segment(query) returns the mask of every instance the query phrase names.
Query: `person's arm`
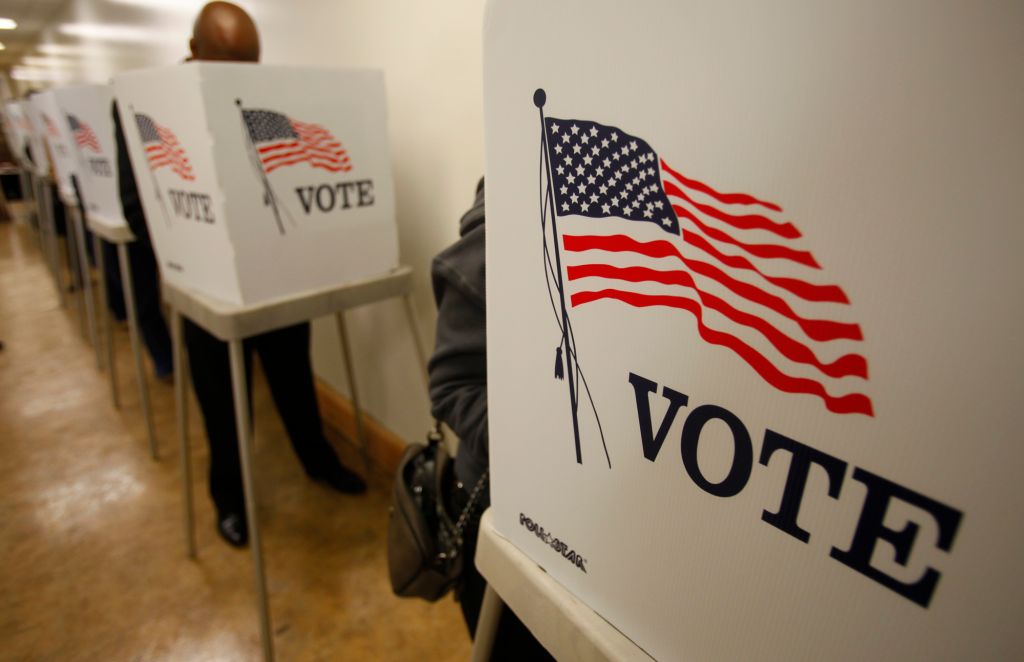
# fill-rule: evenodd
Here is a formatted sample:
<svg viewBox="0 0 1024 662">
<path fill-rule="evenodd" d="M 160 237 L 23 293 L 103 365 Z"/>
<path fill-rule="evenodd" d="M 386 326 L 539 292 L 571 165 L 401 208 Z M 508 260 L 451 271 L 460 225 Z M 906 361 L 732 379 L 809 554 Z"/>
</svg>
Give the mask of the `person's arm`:
<svg viewBox="0 0 1024 662">
<path fill-rule="evenodd" d="M 486 466 L 488 455 L 487 373 L 486 362 L 486 314 L 482 302 L 474 300 L 449 283 L 436 292 L 438 304 L 438 316 L 436 349 L 429 366 L 432 414 L 444 422 L 458 435 L 461 445 L 458 453 L 469 453 L 479 465 Z"/>
<path fill-rule="evenodd" d="M 438 310 L 436 348 L 429 366 L 432 414 L 450 427 L 460 439 L 455 471 L 465 480 L 474 481 L 488 467 L 488 418 L 485 267 L 485 228 L 483 224 L 482 185 L 478 190 L 477 202 L 462 219 L 463 236 L 434 259 L 431 270 L 434 292 Z"/>
</svg>

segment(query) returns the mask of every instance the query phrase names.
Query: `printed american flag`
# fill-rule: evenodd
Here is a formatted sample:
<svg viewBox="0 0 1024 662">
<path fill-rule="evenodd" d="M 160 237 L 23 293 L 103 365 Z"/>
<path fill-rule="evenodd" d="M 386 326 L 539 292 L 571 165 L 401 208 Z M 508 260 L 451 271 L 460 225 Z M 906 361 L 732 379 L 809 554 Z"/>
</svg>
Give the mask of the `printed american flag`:
<svg viewBox="0 0 1024 662">
<path fill-rule="evenodd" d="M 799 246 L 800 233 L 776 204 L 742 193 L 724 193 L 671 167 L 647 142 L 611 126 L 583 120 L 544 119 L 555 214 L 577 220 L 560 226 L 570 305 L 576 307 L 599 300 L 614 300 L 633 307 L 671 307 L 693 315 L 702 340 L 732 350 L 771 386 L 788 393 L 808 394 L 820 398 L 830 412 L 873 415 L 871 399 L 860 391 L 868 375 L 867 360 L 857 351 L 863 338 L 860 327 L 849 320 L 849 299 L 839 286 L 814 283 L 821 268 L 812 254 Z M 614 219 L 614 226 L 590 219 Z"/>
<path fill-rule="evenodd" d="M 190 161 L 175 135 L 171 130 L 158 124 L 148 115 L 136 113 L 135 117 L 150 167 L 153 171 L 166 166 L 185 181 L 193 181 L 195 177 Z"/>
<path fill-rule="evenodd" d="M 81 148 L 90 150 L 96 153 L 101 153 L 101 148 L 98 139 L 96 135 L 88 124 L 80 120 L 74 115 L 68 113 L 67 118 L 75 143 Z"/>
<path fill-rule="evenodd" d="M 279 168 L 306 162 L 311 166 L 333 172 L 349 172 L 352 168 L 350 160 L 340 141 L 326 129 L 320 125 L 293 120 L 284 114 L 272 111 L 255 109 L 243 109 L 243 117 L 250 136 L 266 172 L 269 173 Z"/>
<path fill-rule="evenodd" d="M 53 121 L 47 114 L 43 113 L 43 118 L 46 130 L 49 135 L 55 138 L 59 138 L 59 133 L 58 129 L 56 125 Z"/>
</svg>

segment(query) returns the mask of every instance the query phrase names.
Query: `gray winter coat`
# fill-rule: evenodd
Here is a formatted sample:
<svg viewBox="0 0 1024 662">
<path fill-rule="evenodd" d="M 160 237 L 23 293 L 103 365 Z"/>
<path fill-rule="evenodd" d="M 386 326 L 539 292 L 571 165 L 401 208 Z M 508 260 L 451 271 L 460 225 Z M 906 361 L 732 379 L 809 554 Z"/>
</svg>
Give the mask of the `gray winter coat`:
<svg viewBox="0 0 1024 662">
<path fill-rule="evenodd" d="M 436 256 L 432 264 L 432 282 L 438 310 L 436 347 L 429 364 L 431 402 L 433 415 L 447 424 L 459 436 L 460 444 L 455 463 L 456 476 L 470 491 L 488 465 L 488 424 L 487 401 L 484 184 L 481 178 L 473 206 L 462 218 L 460 224 L 460 239 Z"/>
</svg>

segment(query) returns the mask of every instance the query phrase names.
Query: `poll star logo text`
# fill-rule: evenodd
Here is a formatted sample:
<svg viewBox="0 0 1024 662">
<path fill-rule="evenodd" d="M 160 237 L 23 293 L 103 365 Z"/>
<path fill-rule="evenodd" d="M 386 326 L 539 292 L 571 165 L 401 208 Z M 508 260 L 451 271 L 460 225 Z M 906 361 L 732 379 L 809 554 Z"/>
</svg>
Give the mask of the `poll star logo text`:
<svg viewBox="0 0 1024 662">
<path fill-rule="evenodd" d="M 539 524 L 524 514 L 520 512 L 519 521 L 520 525 L 532 533 L 540 540 L 585 574 L 587 573 L 586 564 L 586 559 L 580 555 L 565 542 L 552 534 Z"/>
</svg>

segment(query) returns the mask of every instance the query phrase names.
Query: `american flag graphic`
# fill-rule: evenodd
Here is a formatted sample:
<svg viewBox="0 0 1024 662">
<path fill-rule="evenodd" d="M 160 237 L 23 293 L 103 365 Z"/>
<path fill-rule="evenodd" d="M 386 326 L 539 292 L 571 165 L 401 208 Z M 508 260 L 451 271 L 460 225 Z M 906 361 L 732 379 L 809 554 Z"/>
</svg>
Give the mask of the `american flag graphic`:
<svg viewBox="0 0 1024 662">
<path fill-rule="evenodd" d="M 317 124 L 301 122 L 274 111 L 254 109 L 243 109 L 242 114 L 251 139 L 255 146 L 266 173 L 272 172 L 276 169 L 305 162 L 311 166 L 333 172 L 349 172 L 352 166 L 346 151 L 338 139 L 328 130 Z"/>
<path fill-rule="evenodd" d="M 96 153 L 101 153 L 101 148 L 98 139 L 96 135 L 88 124 L 80 120 L 74 115 L 68 113 L 67 118 L 75 143 L 81 148 L 90 150 Z"/>
<path fill-rule="evenodd" d="M 174 133 L 169 129 L 160 125 L 147 115 L 136 113 L 135 117 L 142 141 L 150 167 L 154 171 L 162 167 L 168 167 L 183 180 L 191 181 L 196 179 L 190 162 Z"/>
<path fill-rule="evenodd" d="M 744 193 L 724 193 L 670 166 L 647 142 L 613 127 L 590 121 L 547 117 L 543 121 L 554 214 L 575 219 L 561 225 L 561 248 L 565 266 L 567 303 L 574 308 L 599 300 L 614 301 L 634 307 L 667 307 L 690 313 L 704 342 L 731 350 L 767 383 L 783 392 L 817 396 L 832 413 L 873 415 L 872 402 L 861 390 L 868 375 L 867 360 L 857 351 L 863 338 L 859 325 L 850 321 L 849 299 L 838 285 L 816 284 L 822 269 L 814 256 L 800 245 L 801 232 L 784 217 L 781 206 Z M 613 219 L 614 226 L 590 219 Z"/>
<path fill-rule="evenodd" d="M 58 129 L 56 125 L 53 121 L 47 114 L 43 113 L 43 118 L 46 130 L 49 135 L 55 138 L 59 138 L 59 133 Z"/>
</svg>

